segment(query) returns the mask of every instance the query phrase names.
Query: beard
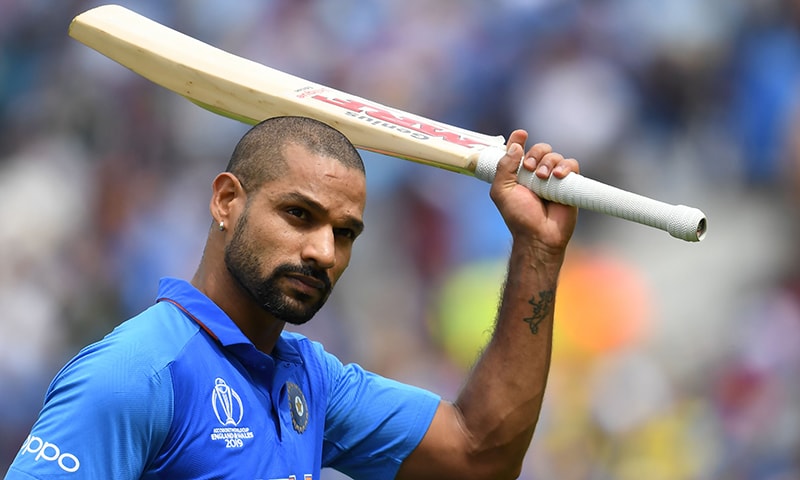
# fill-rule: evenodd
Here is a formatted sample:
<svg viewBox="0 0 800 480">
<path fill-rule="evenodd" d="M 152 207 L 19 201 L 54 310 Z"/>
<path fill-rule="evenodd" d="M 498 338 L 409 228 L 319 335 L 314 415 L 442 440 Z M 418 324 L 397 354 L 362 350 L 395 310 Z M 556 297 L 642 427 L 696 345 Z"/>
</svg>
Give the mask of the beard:
<svg viewBox="0 0 800 480">
<path fill-rule="evenodd" d="M 247 239 L 247 208 L 235 226 L 233 237 L 225 249 L 225 263 L 229 272 L 239 284 L 261 307 L 265 311 L 275 318 L 294 325 L 301 325 L 309 321 L 325 303 L 332 289 L 332 285 L 325 271 L 305 265 L 281 264 L 266 276 L 262 274 L 257 260 L 256 249 Z M 294 296 L 290 296 L 282 291 L 279 286 L 280 279 L 290 274 L 299 274 L 320 280 L 324 285 L 319 299 L 313 300 L 307 295 L 298 293 Z"/>
</svg>

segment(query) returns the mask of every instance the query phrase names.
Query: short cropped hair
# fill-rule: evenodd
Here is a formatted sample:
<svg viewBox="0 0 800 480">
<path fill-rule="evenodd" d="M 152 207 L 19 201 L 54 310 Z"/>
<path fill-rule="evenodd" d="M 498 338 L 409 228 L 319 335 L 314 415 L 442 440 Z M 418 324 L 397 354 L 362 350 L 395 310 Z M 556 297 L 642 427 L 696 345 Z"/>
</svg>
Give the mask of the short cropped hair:
<svg viewBox="0 0 800 480">
<path fill-rule="evenodd" d="M 281 116 L 267 119 L 252 127 L 241 139 L 236 146 L 225 171 L 235 174 L 246 191 L 257 190 L 264 184 L 280 177 L 286 167 L 285 147 L 292 144 L 301 146 L 315 154 L 335 159 L 345 166 L 365 172 L 362 158 L 350 141 L 339 131 L 324 123 L 311 118 L 296 116 Z"/>
</svg>

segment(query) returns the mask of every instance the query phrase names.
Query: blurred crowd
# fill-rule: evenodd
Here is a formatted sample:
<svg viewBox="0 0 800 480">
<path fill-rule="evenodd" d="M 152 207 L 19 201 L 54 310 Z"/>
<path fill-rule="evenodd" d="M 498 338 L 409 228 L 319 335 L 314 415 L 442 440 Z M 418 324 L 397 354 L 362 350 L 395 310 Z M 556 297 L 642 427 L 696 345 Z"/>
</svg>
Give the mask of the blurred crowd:
<svg viewBox="0 0 800 480">
<path fill-rule="evenodd" d="M 800 478 L 800 249 L 797 236 L 800 183 L 800 2 L 795 0 L 333 0 L 141 1 L 117 2 L 220 48 L 287 72 L 388 105 L 487 134 L 507 136 L 516 127 L 580 160 L 584 175 L 668 202 L 701 208 L 708 216 L 709 232 L 703 243 L 687 244 L 655 229 L 583 211 L 561 280 L 553 364 L 543 413 L 521 479 L 568 480 L 795 480 Z M 66 36 L 71 17 L 99 3 L 91 1 L 0 0 L 0 285 L 0 472 L 11 461 L 34 421 L 50 379 L 76 351 L 153 302 L 159 276 L 192 277 L 211 219 L 208 210 L 211 179 L 221 170 L 246 126 L 210 113 L 136 75 Z M 365 152 L 369 189 L 365 234 L 358 240 L 351 266 L 318 318 L 298 329 L 342 358 L 453 398 L 490 329 L 511 238 L 488 197 L 488 185 L 474 179 Z"/>
</svg>

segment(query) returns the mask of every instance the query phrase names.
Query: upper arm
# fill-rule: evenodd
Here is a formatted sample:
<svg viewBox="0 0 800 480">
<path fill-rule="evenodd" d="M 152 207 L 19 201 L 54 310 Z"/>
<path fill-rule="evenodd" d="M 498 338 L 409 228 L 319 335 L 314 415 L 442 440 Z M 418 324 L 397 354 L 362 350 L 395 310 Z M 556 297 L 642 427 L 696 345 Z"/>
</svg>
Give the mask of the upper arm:
<svg viewBox="0 0 800 480">
<path fill-rule="evenodd" d="M 451 476 L 459 478 L 469 478 L 461 472 L 467 472 L 467 436 L 460 420 L 460 414 L 454 404 L 441 400 L 437 409 L 430 426 L 419 444 L 405 460 L 402 464 L 396 479 L 416 479 L 423 480 L 428 478 L 440 480 Z"/>
<path fill-rule="evenodd" d="M 418 444 L 428 428 L 440 401 L 439 396 L 419 388 L 400 383 L 366 371 L 354 364 L 337 367 L 335 359 L 330 373 L 332 380 L 327 409 L 323 448 L 323 466 L 332 467 L 356 478 L 392 478 L 402 462 Z"/>
<path fill-rule="evenodd" d="M 429 479 L 442 480 L 451 478 L 460 480 L 473 479 L 516 479 L 522 466 L 507 462 L 503 447 L 498 446 L 494 448 L 483 445 L 479 447 L 480 443 L 465 427 L 462 414 L 456 405 L 442 400 L 425 435 L 419 444 L 405 460 L 399 469 L 396 479 L 421 480 Z"/>
<path fill-rule="evenodd" d="M 47 394 L 42 411 L 10 468 L 9 479 L 17 473 L 36 478 L 59 478 L 67 474 L 74 478 L 139 478 L 144 468 L 155 456 L 162 444 L 171 423 L 172 403 L 172 386 L 168 368 L 159 371 L 133 371 L 126 369 L 124 363 L 100 355 L 81 358 L 70 363 L 54 380 Z"/>
</svg>

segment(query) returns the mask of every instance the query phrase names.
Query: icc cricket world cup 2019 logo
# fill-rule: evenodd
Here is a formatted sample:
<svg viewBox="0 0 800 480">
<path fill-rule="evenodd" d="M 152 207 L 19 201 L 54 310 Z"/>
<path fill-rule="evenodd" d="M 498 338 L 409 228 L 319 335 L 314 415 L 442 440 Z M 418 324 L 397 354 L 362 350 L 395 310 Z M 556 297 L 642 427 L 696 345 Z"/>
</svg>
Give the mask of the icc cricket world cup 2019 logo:
<svg viewBox="0 0 800 480">
<path fill-rule="evenodd" d="M 229 426 L 235 426 L 240 423 L 243 415 L 243 409 L 242 402 L 238 394 L 230 387 L 226 383 L 222 378 L 216 378 L 214 388 L 212 394 L 212 406 L 218 420 L 222 425 Z"/>
<path fill-rule="evenodd" d="M 232 448 L 236 449 L 245 447 L 248 441 L 254 438 L 254 433 L 248 426 L 240 426 L 243 416 L 243 403 L 237 392 L 226 383 L 224 379 L 217 377 L 214 382 L 211 398 L 212 407 L 217 420 L 223 426 L 214 428 L 210 436 L 212 441 L 224 442 L 225 448 Z"/>
</svg>

